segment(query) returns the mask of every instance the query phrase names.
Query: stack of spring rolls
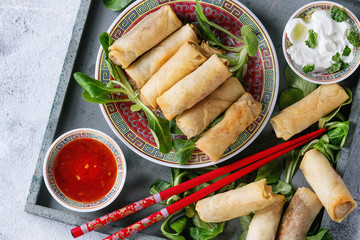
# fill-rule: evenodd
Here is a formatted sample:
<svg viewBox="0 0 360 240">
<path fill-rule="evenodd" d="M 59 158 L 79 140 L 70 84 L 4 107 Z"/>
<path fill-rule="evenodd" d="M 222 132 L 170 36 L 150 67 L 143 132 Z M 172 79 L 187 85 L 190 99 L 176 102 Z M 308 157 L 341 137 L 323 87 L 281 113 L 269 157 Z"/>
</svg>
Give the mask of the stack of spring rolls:
<svg viewBox="0 0 360 240">
<path fill-rule="evenodd" d="M 246 93 L 239 80 L 233 77 L 228 67 L 228 61 L 217 56 L 221 51 L 211 47 L 204 42 L 199 46 L 199 42 L 194 25 L 185 24 L 184 27 L 173 11 L 170 6 L 164 6 L 144 18 L 133 28 L 123 36 L 115 41 L 109 48 L 109 56 L 114 63 L 124 68 L 134 86 L 140 90 L 140 99 L 153 110 L 160 107 L 165 117 L 170 121 L 176 117 L 176 123 L 189 140 L 203 132 L 215 119 L 225 112 L 224 118 L 217 124 L 204 133 L 196 142 L 196 146 L 209 156 L 212 161 L 218 161 L 224 152 L 237 138 L 260 114 L 262 105 L 253 98 L 250 94 Z"/>
<path fill-rule="evenodd" d="M 230 191 L 212 196 L 198 201 L 196 205 L 196 210 L 203 221 L 208 222 L 218 222 L 227 221 L 234 218 L 250 214 L 251 212 L 255 212 L 247 234 L 247 239 L 261 240 L 262 239 L 275 239 L 276 233 L 286 199 L 283 195 L 273 194 L 271 186 L 267 185 L 265 178 L 256 182 L 251 183 L 243 187 Z"/>
<path fill-rule="evenodd" d="M 266 185 L 266 180 L 264 179 L 249 184 L 240 188 L 203 199 L 197 202 L 196 209 L 201 219 L 206 222 L 221 222 L 226 221 L 255 212 L 248 229 L 246 240 L 305 240 L 310 227 L 324 205 L 324 207 L 333 221 L 341 222 L 357 205 L 341 178 L 335 171 L 325 156 L 321 154 L 318 150 L 312 149 L 305 154 L 300 167 L 310 185 L 314 189 L 315 193 L 306 187 L 299 188 L 292 198 L 283 215 L 283 209 L 287 199 L 282 195 L 274 194 L 270 186 Z"/>
<path fill-rule="evenodd" d="M 357 205 L 344 183 L 341 177 L 335 171 L 326 157 L 316 149 L 311 149 L 305 153 L 301 163 L 300 168 L 309 184 L 313 188 L 314 192 L 304 187 L 297 190 L 283 216 L 278 230 L 277 239 L 282 240 L 288 239 L 301 240 L 305 239 L 313 221 L 324 205 L 324 207 L 328 214 L 333 221 L 340 222 L 355 209 Z"/>
<path fill-rule="evenodd" d="M 304 154 L 300 167 L 306 179 L 314 191 L 304 187 L 299 187 L 282 215 L 285 202 L 284 196 L 273 194 L 270 187 L 266 185 L 265 179 L 235 190 L 205 198 L 197 203 L 196 208 L 201 219 L 206 222 L 220 222 L 228 220 L 255 212 L 248 229 L 246 240 L 304 240 L 313 222 L 323 206 L 333 221 L 340 222 L 354 210 L 357 205 L 341 178 L 336 172 L 326 157 L 316 149 L 311 149 Z M 349 97 L 343 88 L 337 84 L 322 85 L 302 100 L 287 108 L 271 119 L 276 135 L 286 140 L 305 129 L 336 108 L 346 101 Z"/>
</svg>

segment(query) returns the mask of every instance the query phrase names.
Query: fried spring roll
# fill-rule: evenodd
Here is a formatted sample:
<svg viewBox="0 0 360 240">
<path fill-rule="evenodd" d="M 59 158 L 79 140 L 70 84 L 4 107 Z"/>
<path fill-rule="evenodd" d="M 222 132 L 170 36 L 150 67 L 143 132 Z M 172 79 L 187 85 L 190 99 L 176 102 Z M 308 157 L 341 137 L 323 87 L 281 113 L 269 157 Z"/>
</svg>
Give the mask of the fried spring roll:
<svg viewBox="0 0 360 240">
<path fill-rule="evenodd" d="M 138 89 L 142 88 L 147 81 L 177 52 L 182 45 L 189 41 L 192 42 L 197 42 L 199 41 L 195 32 L 194 33 L 195 26 L 187 24 L 172 34 L 167 38 L 149 51 L 142 56 L 127 68 L 125 70 L 131 78 L 135 84 Z M 174 69 L 170 70 L 173 71 Z"/>
<path fill-rule="evenodd" d="M 282 195 L 275 195 L 276 201 L 271 205 L 263 209 L 256 211 L 250 223 L 247 235 L 246 240 L 273 240 L 275 239 L 278 227 L 281 217 L 284 205 L 286 201 L 285 197 Z"/>
<path fill-rule="evenodd" d="M 306 152 L 302 161 L 300 167 L 306 179 L 314 190 L 317 195 L 333 221 L 341 222 L 352 210 L 354 210 L 357 205 L 344 183 L 342 179 L 336 172 L 331 165 L 326 157 L 322 153 L 315 149 L 311 149 L 310 151 Z"/>
<path fill-rule="evenodd" d="M 248 93 L 244 93 L 236 102 L 231 105 L 229 109 L 225 113 L 224 118 L 218 123 L 203 134 L 196 143 L 196 147 L 198 148 L 208 155 L 212 161 L 218 161 L 226 149 L 234 142 L 235 142 L 239 134 L 245 130 L 259 115 L 262 108 L 262 104 L 258 102 Z"/>
<path fill-rule="evenodd" d="M 156 99 L 183 78 L 192 72 L 199 67 L 202 63 L 206 61 L 207 56 L 197 44 L 192 42 L 187 42 L 166 62 L 149 80 L 141 89 L 140 97 L 143 102 L 154 110 L 156 110 L 158 106 Z"/>
<path fill-rule="evenodd" d="M 197 135 L 203 131 L 207 127 L 222 113 L 229 108 L 231 104 L 239 98 L 245 91 L 240 82 L 237 78 L 233 77 L 228 79 L 221 85 L 212 93 L 204 99 L 191 108 L 185 111 L 176 118 L 177 125 L 187 137 L 189 139 Z"/>
<path fill-rule="evenodd" d="M 233 74 L 228 69 L 226 63 L 216 55 L 214 54 L 198 68 L 181 80 L 159 97 L 156 100 L 166 118 L 170 121 L 177 115 L 190 108 L 210 94 L 228 78 Z"/>
<path fill-rule="evenodd" d="M 156 45 L 176 30 L 181 27 L 182 23 L 178 18 L 169 5 L 167 5 L 150 14 L 145 17 L 123 36 L 116 40 L 109 48 L 109 56 L 115 65 L 119 65 L 123 68 L 127 68 L 131 63 L 141 55 Z"/>
<path fill-rule="evenodd" d="M 337 84 L 332 84 L 328 85 L 322 85 L 301 100 L 286 108 L 270 120 L 271 123 L 275 131 L 277 137 L 287 140 L 297 133 L 299 133 L 318 121 L 322 117 L 326 115 L 346 101 L 349 97 L 343 88 Z"/>
<path fill-rule="evenodd" d="M 246 215 L 252 212 L 257 210 L 262 209 L 274 203 L 276 199 L 272 191 L 271 186 L 266 185 L 266 181 L 267 180 L 263 179 L 256 182 L 251 183 L 243 187 L 233 190 L 215 195 L 201 200 L 197 202 L 196 206 L 196 210 L 198 213 L 200 218 L 205 222 L 221 222 L 230 220 L 237 217 Z"/>
<path fill-rule="evenodd" d="M 213 54 L 224 54 L 224 52 L 217 48 L 216 48 L 209 46 L 208 42 L 202 41 L 201 45 L 200 46 L 203 51 L 210 56 Z"/>
<path fill-rule="evenodd" d="M 278 233 L 277 238 L 279 240 L 304 240 L 310 228 L 312 223 L 322 208 L 322 204 L 314 192 L 304 187 L 297 190 L 285 212 L 283 216 L 280 224 Z"/>
</svg>

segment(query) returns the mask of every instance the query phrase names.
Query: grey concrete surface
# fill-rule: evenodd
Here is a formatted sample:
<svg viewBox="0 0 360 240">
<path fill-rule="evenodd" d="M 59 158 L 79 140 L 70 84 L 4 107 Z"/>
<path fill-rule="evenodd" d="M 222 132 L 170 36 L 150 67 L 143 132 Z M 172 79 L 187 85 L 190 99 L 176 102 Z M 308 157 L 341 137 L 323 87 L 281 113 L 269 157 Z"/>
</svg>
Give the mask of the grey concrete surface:
<svg viewBox="0 0 360 240">
<path fill-rule="evenodd" d="M 64 0 L 60 1 L 50 0 L 1 0 L 0 5 L 0 115 L 0 164 L 0 240 L 23 239 L 51 239 L 58 240 L 71 239 L 68 225 L 32 215 L 24 212 L 24 206 L 34 171 L 45 129 L 71 36 L 74 23 L 80 4 L 80 0 Z M 102 239 L 107 235 L 94 233 L 84 239 Z"/>
</svg>

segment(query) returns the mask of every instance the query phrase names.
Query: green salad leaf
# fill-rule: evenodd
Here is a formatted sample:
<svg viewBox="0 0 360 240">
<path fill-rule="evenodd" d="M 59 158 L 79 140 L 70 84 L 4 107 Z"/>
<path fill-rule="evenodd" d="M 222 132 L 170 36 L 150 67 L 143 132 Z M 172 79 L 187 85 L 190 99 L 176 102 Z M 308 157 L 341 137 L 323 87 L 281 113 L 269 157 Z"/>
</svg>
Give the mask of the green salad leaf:
<svg viewBox="0 0 360 240">
<path fill-rule="evenodd" d="M 349 56 L 351 52 L 351 49 L 347 46 L 349 45 L 346 45 L 343 51 L 342 56 Z"/>
<path fill-rule="evenodd" d="M 156 179 L 152 184 L 150 187 L 150 192 L 151 194 L 155 194 L 165 190 L 171 187 L 172 187 L 171 183 L 168 182 L 160 179 Z"/>
<path fill-rule="evenodd" d="M 301 157 L 300 153 L 301 153 L 300 149 L 295 149 L 285 154 L 285 182 L 289 184 L 291 184 L 291 181 L 297 170 L 299 166 L 300 157 Z"/>
<path fill-rule="evenodd" d="M 304 154 L 310 149 L 314 148 L 320 151 L 332 164 L 336 163 L 339 157 L 340 149 L 344 144 L 348 135 L 349 127 L 349 121 L 335 121 L 326 123 L 322 126 L 327 128 L 327 132 L 318 139 L 315 139 L 300 148 L 295 149 L 291 151 L 285 155 L 285 182 L 290 184 L 293 177 L 299 166 L 300 161 Z M 341 116 L 343 119 L 342 115 L 333 115 L 336 116 Z"/>
<path fill-rule="evenodd" d="M 182 210 L 168 217 L 161 226 L 161 230 L 163 235 L 168 238 L 172 240 L 185 240 L 185 237 L 184 237 L 180 235 L 186 226 L 188 219 L 186 216 L 184 211 Z"/>
<path fill-rule="evenodd" d="M 349 121 L 346 121 L 342 122 L 333 122 L 329 124 L 328 125 L 328 130 L 327 135 L 330 143 L 337 146 L 342 147 L 344 146 L 346 138 L 347 138 L 349 130 Z"/>
<path fill-rule="evenodd" d="M 277 160 L 275 160 L 263 166 L 258 169 L 256 178 L 255 178 L 254 182 L 264 178 L 267 180 L 267 184 L 270 184 L 274 193 L 284 195 L 289 202 L 294 193 L 292 187 L 289 183 L 280 180 L 280 177 L 282 173 L 282 168 L 280 164 Z"/>
<path fill-rule="evenodd" d="M 190 159 L 193 152 L 196 148 L 196 140 L 192 139 L 190 140 L 178 139 L 174 139 L 173 142 L 173 147 L 175 154 L 175 156 L 177 160 L 179 165 L 183 165 L 187 163 Z"/>
<path fill-rule="evenodd" d="M 317 38 L 317 34 L 313 29 L 309 29 L 311 30 L 308 30 L 308 34 L 309 34 L 308 38 L 305 42 L 306 44 L 309 48 L 313 48 L 313 49 L 318 45 Z"/>
<path fill-rule="evenodd" d="M 189 230 L 191 238 L 195 240 L 209 240 L 214 238 L 224 230 L 226 223 L 227 222 L 215 223 L 209 223 L 203 222 L 200 218 L 198 214 L 195 214 L 193 218 L 192 217 L 192 221 L 195 227 L 190 227 Z"/>
<path fill-rule="evenodd" d="M 288 202 L 289 201 L 290 201 L 294 193 L 292 186 L 288 183 L 284 181 L 280 180 L 276 183 L 271 185 L 273 193 L 278 194 L 284 195 Z"/>
<path fill-rule="evenodd" d="M 338 22 L 342 22 L 347 20 L 348 18 L 348 16 L 343 9 L 338 8 L 340 7 L 334 6 L 331 9 L 330 14 L 331 12 L 331 18 Z"/>
<path fill-rule="evenodd" d="M 289 65 L 287 65 L 287 67 L 285 69 L 285 79 L 287 84 L 289 88 L 296 88 L 302 91 L 304 96 L 305 97 L 317 88 L 317 84 L 307 81 L 303 79 L 299 76 L 291 69 Z"/>
<path fill-rule="evenodd" d="M 280 94 L 279 101 L 280 108 L 283 109 L 291 105 L 300 100 L 307 95 L 313 91 L 317 88 L 317 85 L 311 82 L 307 81 L 303 79 L 299 76 L 287 65 L 285 69 L 285 79 L 288 86 L 288 89 L 285 90 Z"/>
<path fill-rule="evenodd" d="M 178 240 L 189 239 L 187 236 L 189 236 L 193 239 L 213 239 L 225 229 L 226 222 L 214 223 L 208 223 L 201 220 L 195 209 L 195 204 L 192 204 L 184 209 L 172 215 L 162 224 L 161 229 L 163 235 L 170 239 Z M 176 168 L 171 168 L 171 183 L 157 179 L 150 187 L 150 193 L 154 194 L 164 190 L 170 187 L 175 186 L 189 179 L 191 179 L 218 168 L 215 166 L 206 167 L 198 169 L 184 170 Z M 205 187 L 210 185 L 210 183 L 217 181 L 229 175 L 228 173 L 224 175 L 186 191 L 185 192 L 174 196 L 161 203 L 166 205 L 170 205 L 179 200 Z M 217 191 L 217 193 L 228 190 L 232 190 L 234 187 L 234 183 L 233 183 Z"/>
<path fill-rule="evenodd" d="M 127 99 L 112 99 L 111 96 L 112 93 L 125 93 L 125 91 L 124 90 L 119 88 L 115 88 L 109 84 L 106 86 L 104 85 L 99 81 L 85 74 L 80 72 L 78 72 L 74 73 L 74 75 L 75 80 L 84 88 L 83 94 L 83 98 L 89 102 L 98 103 L 104 104 L 110 102 L 127 102 L 131 100 Z"/>
<path fill-rule="evenodd" d="M 181 139 L 173 139 L 173 142 L 172 142 L 175 155 L 179 165 L 185 165 L 190 159 L 193 152 L 196 148 L 196 141 L 199 139 L 203 132 L 207 131 L 210 128 L 214 126 L 222 120 L 224 116 L 224 114 L 223 114 L 218 117 L 205 129 L 198 135 L 189 140 Z M 175 120 L 170 121 L 170 130 L 172 133 L 180 135 L 184 135 L 178 127 Z"/>
<path fill-rule="evenodd" d="M 359 47 L 359 36 L 356 32 L 352 31 L 350 31 L 347 36 L 347 38 L 351 44 L 355 47 Z"/>
<path fill-rule="evenodd" d="M 138 98 L 138 92 L 135 92 L 130 84 L 127 80 L 121 68 L 112 62 L 108 55 L 108 49 L 114 40 L 105 32 L 100 35 L 99 39 L 105 54 L 105 61 L 114 80 L 105 85 L 93 78 L 82 73 L 75 73 L 74 77 L 78 84 L 84 88 L 83 97 L 86 101 L 103 104 L 110 102 L 120 102 L 131 101 L 135 104 L 131 108 L 135 111 L 143 110 L 147 117 L 149 128 L 153 135 L 160 152 L 167 153 L 171 151 L 172 147 L 172 142 L 169 123 L 167 120 L 159 117 Z M 112 99 L 110 96 L 115 93 L 116 94 L 121 93 L 127 95 L 128 99 Z"/>
<path fill-rule="evenodd" d="M 256 36 L 252 31 L 251 27 L 248 25 L 243 25 L 245 26 L 241 27 L 241 34 L 243 38 L 244 44 L 245 42 L 245 47 L 250 57 L 251 56 L 255 56 L 258 49 L 258 41 Z"/>
<path fill-rule="evenodd" d="M 282 169 L 280 163 L 276 160 L 274 160 L 263 166 L 258 169 L 257 174 L 257 175 L 254 181 L 257 181 L 265 178 L 267 180 L 267 184 L 270 184 L 278 182 L 280 178 L 282 171 Z"/>
<path fill-rule="evenodd" d="M 320 229 L 316 235 L 311 236 L 307 236 L 306 239 L 307 240 L 333 240 L 333 238 L 329 232 L 328 229 Z"/>
<path fill-rule="evenodd" d="M 172 140 L 169 127 L 169 121 L 163 118 L 159 117 L 153 112 L 144 104 L 139 100 L 148 120 L 148 125 L 153 135 L 155 141 L 161 153 L 169 153 L 172 149 Z"/>
<path fill-rule="evenodd" d="M 308 64 L 304 66 L 302 70 L 304 71 L 302 72 L 309 73 L 307 72 L 312 72 L 314 70 L 315 66 L 316 65 L 310 65 Z"/>
<path fill-rule="evenodd" d="M 156 179 L 151 185 L 149 190 L 152 195 L 156 194 L 169 188 L 173 186 L 172 184 L 166 181 L 160 179 Z M 163 205 L 167 205 L 165 201 L 158 202 Z"/>
<path fill-rule="evenodd" d="M 233 72 L 236 77 L 241 80 L 243 75 L 243 69 L 244 65 L 248 62 L 248 55 L 253 56 L 257 53 L 258 47 L 258 41 L 256 35 L 252 31 L 251 27 L 247 25 L 242 26 L 241 31 L 242 38 L 237 37 L 226 29 L 208 20 L 203 11 L 203 9 L 198 0 L 196 0 L 196 9 L 195 13 L 200 26 L 204 34 L 205 39 L 213 46 L 217 46 L 234 53 L 234 56 L 222 55 L 218 56 L 228 59 L 230 63 L 229 70 Z M 225 46 L 221 44 L 213 33 L 211 27 L 224 33 L 228 35 L 237 41 L 245 44 L 238 47 L 233 47 Z"/>
<path fill-rule="evenodd" d="M 281 93 L 279 99 L 279 103 L 280 109 L 284 109 L 289 106 L 295 103 L 300 100 L 304 97 L 304 95 L 302 91 L 296 88 L 288 88 Z"/>
<path fill-rule="evenodd" d="M 240 225 L 243 231 L 248 230 L 250 224 L 253 216 L 255 214 L 251 213 L 250 214 L 243 216 L 239 217 L 239 219 Z"/>
<path fill-rule="evenodd" d="M 212 32 L 210 26 L 214 27 L 215 28 L 228 34 L 233 37 L 237 40 L 243 42 L 243 41 L 229 32 L 225 29 L 209 21 L 203 12 L 203 9 L 198 0 L 196 0 L 196 9 L 195 13 L 200 26 L 207 39 L 209 43 L 215 46 L 219 46 L 226 50 L 231 51 L 238 51 L 243 49 L 243 47 L 230 47 L 226 46 L 221 43 L 220 42 Z"/>
<path fill-rule="evenodd" d="M 338 155 L 337 154 L 340 147 L 332 144 L 331 144 L 327 135 L 328 134 L 324 135 L 318 140 L 316 144 L 313 145 L 312 148 L 316 149 L 322 153 L 330 162 L 334 164 L 336 163 L 338 159 Z"/>
<path fill-rule="evenodd" d="M 175 118 L 171 120 L 170 123 L 170 132 L 173 134 L 180 135 L 184 135 L 184 134 L 178 126 L 177 126 Z"/>
<path fill-rule="evenodd" d="M 338 114 L 342 106 L 344 106 L 350 104 L 352 101 L 353 97 L 352 93 L 350 89 L 346 87 L 344 87 L 344 89 L 349 97 L 346 101 L 337 108 L 327 115 L 321 118 L 320 119 L 318 122 L 318 128 L 320 129 L 326 126 L 324 125 L 326 124 L 332 120 L 335 116 L 339 116 L 339 114 Z M 342 119 L 340 120 L 344 121 L 346 120 Z"/>
<path fill-rule="evenodd" d="M 103 0 L 105 7 L 112 11 L 119 11 L 123 10 L 126 6 L 133 2 L 135 0 Z"/>
<path fill-rule="evenodd" d="M 252 218 L 254 214 L 252 213 L 249 214 L 244 216 L 239 217 L 239 219 L 240 225 L 243 231 L 241 235 L 239 236 L 238 240 L 246 240 L 247 235 L 250 223 L 251 223 Z"/>
</svg>

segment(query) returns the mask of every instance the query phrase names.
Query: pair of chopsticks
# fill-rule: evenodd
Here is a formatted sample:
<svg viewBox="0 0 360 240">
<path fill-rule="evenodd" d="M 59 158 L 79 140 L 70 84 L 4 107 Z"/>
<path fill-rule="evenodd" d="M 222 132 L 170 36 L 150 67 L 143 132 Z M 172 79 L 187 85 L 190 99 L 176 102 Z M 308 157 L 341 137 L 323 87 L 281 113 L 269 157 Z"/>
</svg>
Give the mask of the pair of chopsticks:
<svg viewBox="0 0 360 240">
<path fill-rule="evenodd" d="M 202 175 L 148 197 L 94 220 L 72 229 L 71 231 L 74 238 L 78 237 L 134 213 L 166 199 L 172 196 L 185 191 L 235 170 L 240 169 L 234 173 L 184 198 L 137 222 L 106 238 L 106 240 L 124 239 L 167 217 L 193 203 L 246 175 L 264 165 L 292 150 L 317 137 L 323 134 L 327 130 L 324 128 L 270 148 L 245 158 Z"/>
</svg>

